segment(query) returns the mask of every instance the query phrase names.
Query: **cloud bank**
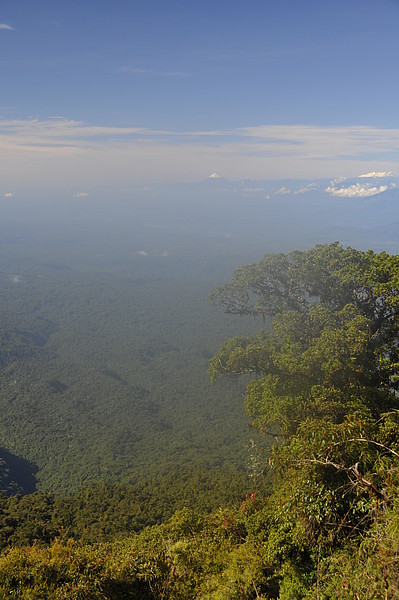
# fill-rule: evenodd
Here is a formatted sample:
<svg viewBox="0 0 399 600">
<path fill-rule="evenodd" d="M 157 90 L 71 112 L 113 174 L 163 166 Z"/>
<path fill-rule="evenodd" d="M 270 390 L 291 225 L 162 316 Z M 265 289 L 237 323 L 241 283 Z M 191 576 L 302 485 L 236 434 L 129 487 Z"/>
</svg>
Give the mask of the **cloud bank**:
<svg viewBox="0 0 399 600">
<path fill-rule="evenodd" d="M 367 197 L 379 194 L 387 191 L 388 187 L 387 185 L 382 185 L 377 187 L 370 184 L 365 184 L 358 183 L 345 187 L 339 187 L 331 186 L 327 187 L 325 191 L 333 195 L 333 196 L 350 198 L 357 197 Z"/>
<path fill-rule="evenodd" d="M 393 176 L 392 172 L 378 172 L 374 171 L 361 175 L 357 176 L 360 178 L 378 178 L 391 177 Z"/>
<path fill-rule="evenodd" d="M 335 178 L 339 176 L 354 178 L 359 171 L 363 178 L 389 176 L 390 172 L 399 172 L 399 129 L 381 129 L 366 126 L 324 127 L 309 125 L 269 125 L 221 130 L 197 131 L 167 131 L 136 127 L 120 127 L 96 125 L 60 118 L 51 119 L 0 120 L 0 177 L 3 185 L 16 190 L 21 186 L 21 172 L 27 188 L 49 186 L 69 186 L 78 190 L 97 185 L 122 186 L 174 182 L 193 182 L 205 179 L 212 173 L 221 173 L 229 180 L 304 179 Z M 351 194 L 333 185 L 335 195 Z M 353 195 L 366 194 L 364 188 L 354 188 Z"/>
</svg>

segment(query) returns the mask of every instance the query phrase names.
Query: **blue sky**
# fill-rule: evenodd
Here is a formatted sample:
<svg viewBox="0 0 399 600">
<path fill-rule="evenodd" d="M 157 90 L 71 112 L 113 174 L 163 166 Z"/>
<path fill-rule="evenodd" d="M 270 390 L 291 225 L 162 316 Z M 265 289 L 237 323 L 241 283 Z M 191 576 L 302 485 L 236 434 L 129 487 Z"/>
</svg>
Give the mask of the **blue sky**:
<svg viewBox="0 0 399 600">
<path fill-rule="evenodd" d="M 371 171 L 399 173 L 399 35 L 399 2 L 395 0 L 251 0 L 243 1 L 87 0 L 3 0 L 0 5 L 0 61 L 1 77 L 0 114 L 0 190 L 62 188 L 90 189 L 95 185 L 123 186 L 155 182 L 199 181 L 215 171 L 228 179 L 315 178 L 353 177 Z"/>
</svg>

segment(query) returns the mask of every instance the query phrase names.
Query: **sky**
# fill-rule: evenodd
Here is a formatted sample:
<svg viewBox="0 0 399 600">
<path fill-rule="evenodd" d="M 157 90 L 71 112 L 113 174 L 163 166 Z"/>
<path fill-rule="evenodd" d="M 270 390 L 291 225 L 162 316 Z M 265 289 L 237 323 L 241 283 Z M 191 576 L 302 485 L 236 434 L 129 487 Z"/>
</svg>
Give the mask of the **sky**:
<svg viewBox="0 0 399 600">
<path fill-rule="evenodd" d="M 101 186 L 118 191 L 142 185 L 203 181 L 213 172 L 229 180 L 305 179 L 353 177 L 373 172 L 399 175 L 399 0 L 223 0 L 194 2 L 187 0 L 0 0 L 0 197 L 9 198 L 20 193 L 62 190 L 82 198 Z"/>
</svg>

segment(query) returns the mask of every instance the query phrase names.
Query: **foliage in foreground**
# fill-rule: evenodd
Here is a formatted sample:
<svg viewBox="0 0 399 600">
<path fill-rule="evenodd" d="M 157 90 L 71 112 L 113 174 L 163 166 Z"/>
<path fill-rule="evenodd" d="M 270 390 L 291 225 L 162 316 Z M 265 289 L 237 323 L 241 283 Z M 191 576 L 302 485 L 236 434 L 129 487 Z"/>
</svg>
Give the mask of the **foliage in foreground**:
<svg viewBox="0 0 399 600">
<path fill-rule="evenodd" d="M 274 316 L 273 328 L 248 338 L 234 338 L 224 344 L 211 362 L 211 377 L 250 374 L 251 380 L 247 388 L 246 407 L 255 428 L 275 440 L 268 464 L 274 475 L 274 490 L 266 499 L 254 492 L 249 493 L 239 508 L 219 510 L 205 516 L 187 509 L 176 513 L 168 523 L 148 528 L 133 537 L 111 543 L 81 546 L 73 542 L 56 541 L 49 547 L 14 548 L 3 553 L 0 562 L 0 592 L 22 598 L 141 598 L 239 600 L 258 598 L 277 598 L 284 600 L 350 598 L 399 598 L 399 474 L 399 257 L 357 251 L 334 244 L 287 255 L 268 255 L 259 263 L 238 269 L 231 283 L 215 291 L 212 299 L 225 305 L 231 313 Z"/>
<path fill-rule="evenodd" d="M 76 598 L 81 599 L 187 599 L 240 600 L 260 598 L 298 599 L 373 598 L 399 598 L 398 511 L 399 498 L 395 498 L 395 505 L 376 518 L 367 535 L 358 540 L 353 538 L 329 553 L 317 544 L 312 548 L 300 543 L 300 536 L 283 524 L 284 508 L 278 509 L 273 501 L 264 500 L 251 492 L 236 510 L 220 510 L 205 516 L 186 509 L 175 514 L 168 523 L 146 529 L 132 537 L 111 543 L 81 545 L 74 541 L 55 540 L 50 546 L 34 546 L 8 549 L 0 557 L 0 597 L 16 597 L 26 599 Z"/>
</svg>

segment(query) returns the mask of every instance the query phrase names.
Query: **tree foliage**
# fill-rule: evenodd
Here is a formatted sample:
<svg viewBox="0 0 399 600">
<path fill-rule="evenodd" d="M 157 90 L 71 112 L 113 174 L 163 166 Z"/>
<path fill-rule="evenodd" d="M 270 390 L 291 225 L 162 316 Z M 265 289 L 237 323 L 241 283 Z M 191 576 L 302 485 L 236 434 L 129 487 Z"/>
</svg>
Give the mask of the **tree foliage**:
<svg viewBox="0 0 399 600">
<path fill-rule="evenodd" d="M 268 465 L 275 470 L 275 489 L 270 501 L 274 508 L 275 521 L 268 544 L 281 562 L 290 563 L 298 576 L 305 560 L 315 561 L 313 548 L 318 547 L 317 562 L 349 540 L 366 534 L 380 516 L 389 510 L 398 495 L 399 440 L 398 361 L 399 331 L 399 257 L 345 248 L 336 243 L 286 255 L 266 255 L 260 262 L 238 269 L 229 283 L 215 290 L 210 301 L 222 304 L 228 312 L 274 318 L 271 326 L 250 337 L 236 337 L 224 343 L 210 365 L 211 376 L 249 374 L 251 378 L 246 395 L 246 408 L 255 428 L 276 439 Z"/>
<path fill-rule="evenodd" d="M 237 268 L 230 283 L 215 289 L 210 296 L 211 302 L 223 304 L 229 313 L 273 315 L 289 310 L 306 310 L 317 300 L 323 305 L 338 311 L 348 304 L 353 304 L 378 327 L 392 320 L 397 314 L 399 303 L 399 256 L 388 254 L 384 252 L 377 254 L 370 250 L 366 252 L 350 248 L 343 248 L 338 242 L 328 245 L 319 245 L 307 251 L 294 251 L 287 254 L 267 254 L 260 262 Z"/>
</svg>

